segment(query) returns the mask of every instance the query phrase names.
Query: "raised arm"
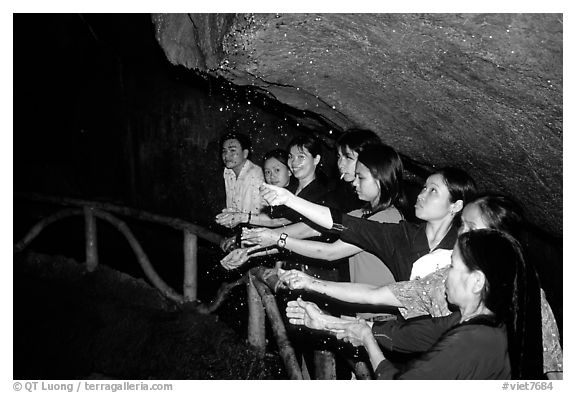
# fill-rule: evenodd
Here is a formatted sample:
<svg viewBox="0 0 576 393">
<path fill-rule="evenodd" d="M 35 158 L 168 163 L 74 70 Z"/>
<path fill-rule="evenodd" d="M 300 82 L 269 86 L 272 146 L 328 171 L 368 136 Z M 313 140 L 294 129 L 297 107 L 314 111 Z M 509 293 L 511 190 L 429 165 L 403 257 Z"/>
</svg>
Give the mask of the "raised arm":
<svg viewBox="0 0 576 393">
<path fill-rule="evenodd" d="M 260 197 L 266 201 L 271 206 L 285 205 L 301 214 L 313 222 L 323 227 L 328 229 L 332 228 L 333 224 L 332 216 L 328 207 L 312 203 L 293 194 L 289 191 L 287 189 L 267 184 L 263 184 L 260 188 Z"/>
<path fill-rule="evenodd" d="M 310 276 L 300 271 L 296 270 L 285 271 L 280 269 L 279 274 L 280 280 L 287 284 L 290 289 L 303 289 L 323 294 L 327 296 L 347 302 L 374 305 L 385 305 L 395 307 L 401 307 L 402 305 L 390 290 L 385 286 L 380 287 L 368 284 L 325 281 Z"/>
</svg>

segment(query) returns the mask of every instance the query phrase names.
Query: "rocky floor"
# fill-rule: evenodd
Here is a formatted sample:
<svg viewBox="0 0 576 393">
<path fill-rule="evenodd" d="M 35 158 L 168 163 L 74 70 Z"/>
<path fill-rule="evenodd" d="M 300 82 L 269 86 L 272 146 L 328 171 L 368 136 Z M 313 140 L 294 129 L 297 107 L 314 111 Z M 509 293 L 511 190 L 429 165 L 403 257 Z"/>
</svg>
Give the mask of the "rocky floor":
<svg viewBox="0 0 576 393">
<path fill-rule="evenodd" d="M 14 256 L 14 379 L 83 379 L 87 378 L 150 379 L 286 379 L 279 357 L 272 352 L 260 360 L 246 343 L 245 337 L 216 315 L 200 315 L 180 308 L 162 297 L 144 281 L 102 266 L 95 273 L 86 273 L 82 265 L 70 259 L 25 252 Z"/>
</svg>

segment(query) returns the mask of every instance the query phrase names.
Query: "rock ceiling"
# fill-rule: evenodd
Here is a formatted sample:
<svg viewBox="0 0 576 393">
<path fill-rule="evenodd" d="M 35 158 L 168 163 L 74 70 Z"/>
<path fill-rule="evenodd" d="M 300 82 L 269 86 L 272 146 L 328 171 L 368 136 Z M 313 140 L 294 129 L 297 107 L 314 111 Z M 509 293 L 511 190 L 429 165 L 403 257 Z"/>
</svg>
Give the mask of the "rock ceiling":
<svg viewBox="0 0 576 393">
<path fill-rule="evenodd" d="M 543 229 L 556 235 L 562 234 L 563 19 L 561 14 L 156 14 L 151 17 L 156 29 L 156 37 L 171 63 L 248 87 L 304 114 L 302 120 L 310 127 L 332 128 L 341 131 L 354 126 L 372 129 L 387 143 L 416 161 L 437 166 L 454 165 L 469 171 L 483 189 L 512 194 L 523 203 L 531 220 Z"/>
</svg>

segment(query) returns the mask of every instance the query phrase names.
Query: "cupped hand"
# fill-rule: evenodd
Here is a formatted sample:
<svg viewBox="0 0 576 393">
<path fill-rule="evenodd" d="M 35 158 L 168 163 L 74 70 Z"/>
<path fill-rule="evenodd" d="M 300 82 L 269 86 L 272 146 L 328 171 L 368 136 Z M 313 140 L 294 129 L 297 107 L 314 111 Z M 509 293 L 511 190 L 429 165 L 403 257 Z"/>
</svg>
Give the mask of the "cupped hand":
<svg viewBox="0 0 576 393">
<path fill-rule="evenodd" d="M 260 197 L 270 205 L 273 206 L 285 205 L 294 195 L 289 191 L 285 188 L 280 187 L 268 184 L 262 184 L 260 187 Z"/>
<path fill-rule="evenodd" d="M 295 301 L 289 301 L 286 308 L 286 314 L 291 324 L 298 325 L 303 325 L 309 328 L 314 329 L 323 330 L 325 327 L 325 321 L 323 317 L 325 315 L 315 303 L 302 300 L 300 297 Z"/>
<path fill-rule="evenodd" d="M 243 228 L 242 233 L 241 239 L 246 242 L 250 244 L 256 244 L 262 247 L 267 247 L 276 244 L 280 236 L 272 230 L 268 228 L 252 228 L 254 229 Z"/>
<path fill-rule="evenodd" d="M 371 328 L 364 319 L 354 318 L 355 319 L 347 318 L 337 322 L 332 321 L 325 324 L 326 329 L 332 332 L 336 333 L 336 337 L 355 346 L 360 346 L 364 344 L 372 334 Z"/>
<path fill-rule="evenodd" d="M 250 258 L 249 251 L 256 247 L 250 248 L 239 248 L 232 251 L 221 260 L 220 259 L 220 263 L 225 269 L 230 270 L 235 269 L 247 262 Z"/>
<path fill-rule="evenodd" d="M 220 245 L 221 249 L 225 252 L 229 252 L 233 250 L 235 246 L 236 240 L 236 236 L 232 236 L 230 237 L 224 238 L 220 243 Z"/>
<path fill-rule="evenodd" d="M 215 222 L 218 224 L 228 228 L 233 228 L 241 223 L 242 213 L 236 209 L 230 208 L 224 208 L 215 218 Z"/>
<path fill-rule="evenodd" d="M 309 289 L 313 280 L 313 277 L 299 270 L 287 270 L 279 269 L 279 273 L 278 275 L 279 279 L 289 287 L 289 289 L 295 290 L 296 289 Z"/>
</svg>

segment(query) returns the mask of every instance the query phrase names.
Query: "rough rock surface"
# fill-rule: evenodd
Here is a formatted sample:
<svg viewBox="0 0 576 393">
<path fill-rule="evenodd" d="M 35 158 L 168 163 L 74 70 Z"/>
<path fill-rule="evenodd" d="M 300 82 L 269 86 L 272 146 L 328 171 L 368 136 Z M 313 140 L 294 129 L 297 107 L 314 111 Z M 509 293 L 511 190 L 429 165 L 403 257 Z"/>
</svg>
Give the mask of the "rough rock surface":
<svg viewBox="0 0 576 393">
<path fill-rule="evenodd" d="M 454 165 L 469 171 L 484 189 L 512 194 L 523 202 L 531 220 L 542 228 L 556 235 L 562 234 L 562 145 L 563 23 L 561 14 L 266 14 L 247 15 L 183 14 L 171 15 L 157 14 L 152 16 L 157 39 L 170 61 L 208 75 L 226 79 L 300 111 L 302 123 L 313 129 L 342 131 L 352 126 L 369 128 L 379 133 L 383 140 L 412 159 L 437 166 Z"/>
<path fill-rule="evenodd" d="M 157 379 L 286 379 L 279 357 L 270 354 L 260 359 L 239 335 L 215 315 L 202 315 L 189 311 L 181 310 L 144 281 L 101 265 L 94 273 L 87 273 L 84 266 L 71 259 L 32 253 L 16 255 L 14 262 L 14 379 L 122 379 L 138 380 Z"/>
</svg>

